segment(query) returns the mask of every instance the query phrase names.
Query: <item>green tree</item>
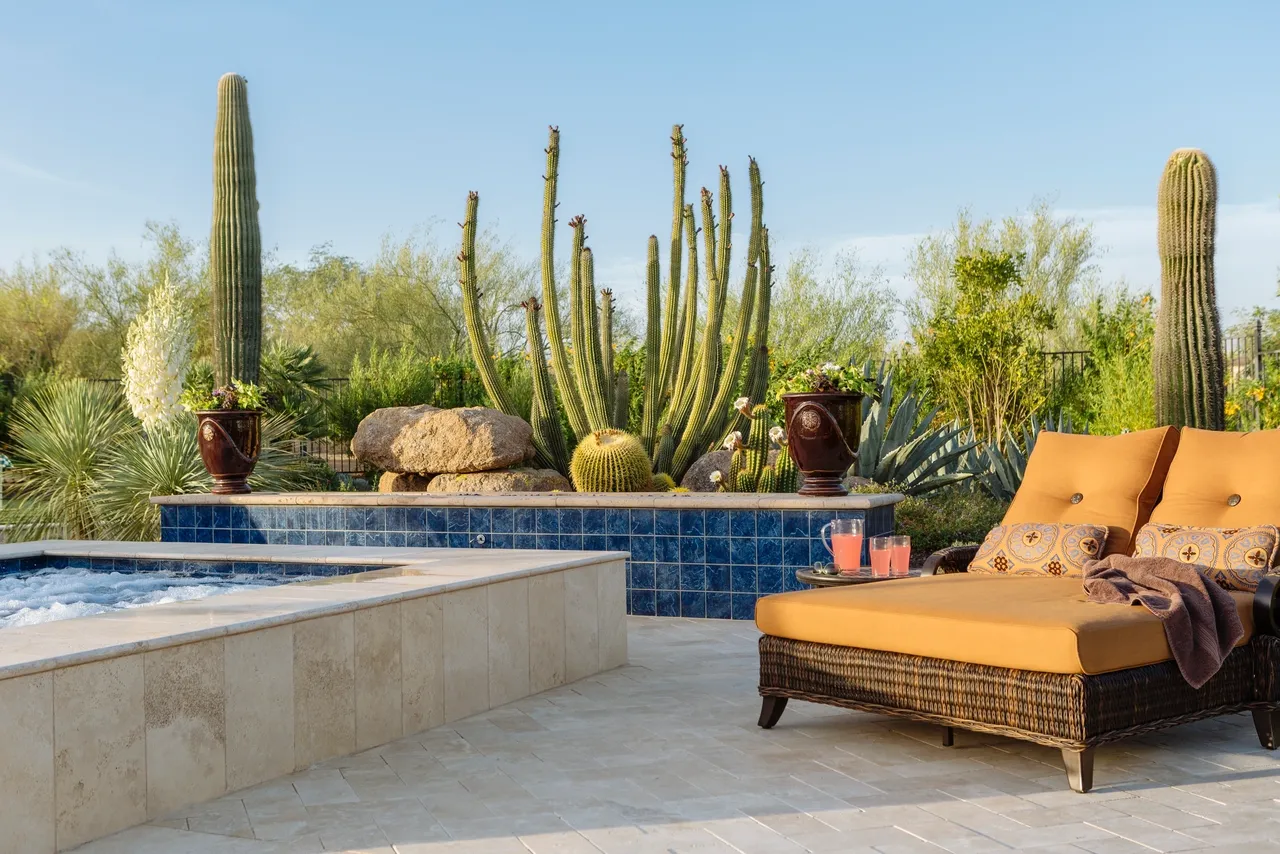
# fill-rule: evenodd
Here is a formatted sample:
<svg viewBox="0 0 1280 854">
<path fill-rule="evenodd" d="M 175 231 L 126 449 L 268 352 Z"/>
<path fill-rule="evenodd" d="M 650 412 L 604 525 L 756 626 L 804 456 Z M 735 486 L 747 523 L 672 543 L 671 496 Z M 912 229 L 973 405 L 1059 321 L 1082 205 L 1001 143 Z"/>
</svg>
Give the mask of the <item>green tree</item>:
<svg viewBox="0 0 1280 854">
<path fill-rule="evenodd" d="M 1088 366 L 1079 382 L 1081 404 L 1075 417 L 1084 422 L 1092 433 L 1106 435 L 1155 427 L 1154 382 L 1152 359 L 1155 322 L 1155 302 L 1150 294 L 1132 294 L 1122 286 L 1109 295 L 1096 297 L 1081 318 L 1082 338 L 1089 353 Z"/>
<path fill-rule="evenodd" d="M 971 425 L 979 439 L 1003 443 L 1006 431 L 1019 426 L 1043 405 L 1045 394 L 1045 367 L 1040 342 L 1054 324 L 1054 314 L 1040 294 L 1022 279 L 1023 255 L 980 250 L 971 255 L 960 255 L 953 263 L 954 298 L 936 303 L 917 339 L 921 360 L 920 367 L 934 398 L 946 413 Z"/>
<path fill-rule="evenodd" d="M 1048 201 L 1036 200 L 1027 214 L 1009 216 L 998 222 L 988 219 L 977 222 L 966 208 L 959 212 L 955 223 L 947 232 L 924 237 L 909 255 L 909 275 L 916 287 L 915 297 L 906 305 L 907 321 L 916 340 L 939 308 L 956 299 L 955 259 L 985 251 L 1023 257 L 1020 267 L 1025 290 L 1037 296 L 1055 316 L 1054 328 L 1044 332 L 1044 349 L 1069 349 L 1078 344 L 1078 311 L 1073 307 L 1083 302 L 1082 297 L 1096 288 L 1097 266 L 1094 260 L 1097 247 L 1092 225 L 1070 217 L 1056 217 Z"/>
</svg>

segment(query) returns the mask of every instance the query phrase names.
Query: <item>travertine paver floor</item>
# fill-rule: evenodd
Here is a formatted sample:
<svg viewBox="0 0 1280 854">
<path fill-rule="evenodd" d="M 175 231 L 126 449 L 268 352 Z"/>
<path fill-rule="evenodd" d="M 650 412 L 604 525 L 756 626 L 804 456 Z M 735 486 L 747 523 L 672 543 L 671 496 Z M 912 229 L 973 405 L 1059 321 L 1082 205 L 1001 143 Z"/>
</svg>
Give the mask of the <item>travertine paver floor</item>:
<svg viewBox="0 0 1280 854">
<path fill-rule="evenodd" d="M 186 810 L 174 817 L 83 846 L 82 854 L 267 854 L 339 851 L 409 854 L 648 854 L 652 852 L 979 852 L 1034 849 L 1040 853 L 1273 849 L 1280 841 L 1280 755 L 1260 749 L 1248 717 L 1239 716 L 1185 726 L 1099 751 L 1096 792 L 1083 796 L 1069 791 L 1057 752 L 1014 741 L 957 732 L 957 747 L 942 748 L 935 728 L 793 702 L 774 731 L 757 729 L 756 632 L 750 623 L 632 617 L 630 666 Z"/>
</svg>

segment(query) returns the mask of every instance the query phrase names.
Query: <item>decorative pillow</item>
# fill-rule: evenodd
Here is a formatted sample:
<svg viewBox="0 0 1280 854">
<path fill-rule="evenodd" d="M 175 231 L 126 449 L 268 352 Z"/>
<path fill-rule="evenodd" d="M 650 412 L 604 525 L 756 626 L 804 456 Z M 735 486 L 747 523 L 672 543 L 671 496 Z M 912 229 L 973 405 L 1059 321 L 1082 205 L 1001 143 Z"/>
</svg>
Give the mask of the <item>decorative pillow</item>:
<svg viewBox="0 0 1280 854">
<path fill-rule="evenodd" d="M 1135 540 L 1135 557 L 1161 556 L 1202 567 L 1209 578 L 1228 590 L 1255 591 L 1260 577 L 1271 573 L 1280 540 L 1280 531 L 1276 526 L 1266 525 L 1238 528 L 1208 528 L 1149 523 L 1140 530 Z"/>
<path fill-rule="evenodd" d="M 1106 526 L 1091 524 L 1064 524 L 1019 523 L 998 525 L 988 533 L 970 565 L 969 572 L 1017 575 L 1034 575 L 1083 577 L 1085 563 L 1099 558 L 1103 553 L 1108 531 Z"/>
</svg>

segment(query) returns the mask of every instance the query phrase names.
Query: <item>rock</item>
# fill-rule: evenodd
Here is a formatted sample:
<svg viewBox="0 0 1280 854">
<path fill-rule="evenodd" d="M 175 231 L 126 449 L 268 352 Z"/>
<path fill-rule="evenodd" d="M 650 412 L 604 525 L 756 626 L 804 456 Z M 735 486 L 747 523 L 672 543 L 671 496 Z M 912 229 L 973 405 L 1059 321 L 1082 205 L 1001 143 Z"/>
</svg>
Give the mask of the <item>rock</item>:
<svg viewBox="0 0 1280 854">
<path fill-rule="evenodd" d="M 383 493 L 414 492 L 426 492 L 433 476 L 410 473 L 400 473 L 387 471 L 382 474 L 378 484 L 378 492 Z"/>
<path fill-rule="evenodd" d="M 362 420 L 351 443 L 352 454 L 363 463 L 386 472 L 428 474 L 482 472 L 519 464 L 533 455 L 531 426 L 523 420 L 488 408 L 474 407 L 443 410 L 427 405 L 410 407 L 394 407 L 375 410 Z"/>
<path fill-rule="evenodd" d="M 512 469 L 458 474 L 441 474 L 432 479 L 426 491 L 432 493 L 483 493 L 573 491 L 570 482 L 557 471 L 548 469 Z"/>
<path fill-rule="evenodd" d="M 720 471 L 723 478 L 728 478 L 732 452 L 722 449 L 710 452 L 697 460 L 690 466 L 681 482 L 682 486 L 693 492 L 715 492 L 717 487 L 710 479 L 712 471 Z M 773 464 L 776 460 L 779 449 L 770 449 L 768 463 Z M 799 478 L 799 483 L 804 483 L 802 474 Z"/>
</svg>

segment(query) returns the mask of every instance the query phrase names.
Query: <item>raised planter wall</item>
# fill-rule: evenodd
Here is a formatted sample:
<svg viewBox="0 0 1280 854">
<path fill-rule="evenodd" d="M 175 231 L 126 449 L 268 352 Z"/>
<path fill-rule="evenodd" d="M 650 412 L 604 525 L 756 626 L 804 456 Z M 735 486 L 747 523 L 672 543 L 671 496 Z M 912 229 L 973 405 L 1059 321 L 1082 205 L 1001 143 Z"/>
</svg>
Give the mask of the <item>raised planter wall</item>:
<svg viewBox="0 0 1280 854">
<path fill-rule="evenodd" d="M 191 495 L 160 498 L 162 539 L 167 542 L 232 543 L 250 544 L 624 551 L 632 555 L 627 565 L 627 613 L 643 615 L 752 619 L 756 600 L 763 595 L 801 588 L 794 571 L 831 559 L 819 536 L 823 525 L 836 518 L 863 518 L 868 537 L 893 533 L 893 508 L 902 495 L 857 495 L 839 498 L 721 494 L 704 495 L 532 493 L 493 495 L 294 493 L 233 496 Z"/>
</svg>

